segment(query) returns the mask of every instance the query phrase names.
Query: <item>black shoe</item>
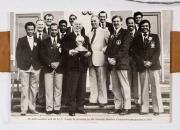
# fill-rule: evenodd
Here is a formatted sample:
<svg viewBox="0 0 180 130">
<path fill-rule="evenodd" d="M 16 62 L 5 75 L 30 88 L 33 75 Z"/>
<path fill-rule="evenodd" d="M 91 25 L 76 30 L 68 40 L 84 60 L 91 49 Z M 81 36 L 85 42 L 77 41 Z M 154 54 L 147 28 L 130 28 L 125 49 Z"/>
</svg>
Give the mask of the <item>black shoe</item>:
<svg viewBox="0 0 180 130">
<path fill-rule="evenodd" d="M 70 111 L 69 114 L 69 116 L 75 116 L 75 112 L 74 111 Z"/>
<path fill-rule="evenodd" d="M 52 111 L 46 111 L 47 116 L 48 115 L 52 114 Z"/>
<path fill-rule="evenodd" d="M 155 113 L 152 115 L 157 116 L 160 114 L 158 112 L 153 112 Z"/>
<path fill-rule="evenodd" d="M 88 113 L 84 110 L 81 110 L 77 109 L 76 112 L 81 114 L 85 114 Z"/>
<path fill-rule="evenodd" d="M 140 112 L 140 115 L 146 115 L 148 114 L 144 112 Z"/>
<path fill-rule="evenodd" d="M 61 114 L 61 111 L 59 110 L 54 110 L 54 113 L 57 114 Z"/>
<path fill-rule="evenodd" d="M 129 114 L 129 113 L 128 109 L 124 109 L 118 114 L 122 115 L 126 115 Z"/>
<path fill-rule="evenodd" d="M 109 114 L 116 114 L 121 112 L 121 110 L 120 109 L 116 109 L 113 111 L 109 112 Z"/>
<path fill-rule="evenodd" d="M 104 103 L 100 103 L 99 106 L 101 107 L 105 107 L 107 105 Z"/>
</svg>

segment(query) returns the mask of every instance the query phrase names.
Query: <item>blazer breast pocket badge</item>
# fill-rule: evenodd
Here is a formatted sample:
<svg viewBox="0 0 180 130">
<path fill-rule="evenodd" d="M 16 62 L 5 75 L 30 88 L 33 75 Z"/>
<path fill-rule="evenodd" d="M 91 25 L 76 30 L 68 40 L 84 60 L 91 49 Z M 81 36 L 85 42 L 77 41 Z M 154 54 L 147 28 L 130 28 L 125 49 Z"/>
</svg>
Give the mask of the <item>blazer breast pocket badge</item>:
<svg viewBox="0 0 180 130">
<path fill-rule="evenodd" d="M 120 45 L 121 44 L 121 40 L 117 40 L 116 43 L 116 45 Z"/>
<path fill-rule="evenodd" d="M 155 42 L 153 41 L 151 41 L 150 46 L 151 48 L 155 48 Z"/>
</svg>

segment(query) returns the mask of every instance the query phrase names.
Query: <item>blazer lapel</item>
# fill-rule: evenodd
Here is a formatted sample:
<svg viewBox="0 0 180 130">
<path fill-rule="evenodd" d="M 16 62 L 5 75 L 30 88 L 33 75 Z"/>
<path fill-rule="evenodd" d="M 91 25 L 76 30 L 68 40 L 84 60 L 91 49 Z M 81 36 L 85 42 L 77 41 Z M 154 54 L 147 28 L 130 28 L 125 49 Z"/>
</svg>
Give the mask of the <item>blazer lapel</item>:
<svg viewBox="0 0 180 130">
<path fill-rule="evenodd" d="M 31 48 L 29 44 L 27 36 L 26 35 L 25 42 L 28 50 L 31 51 L 33 51 L 33 49 L 31 50 Z"/>
</svg>

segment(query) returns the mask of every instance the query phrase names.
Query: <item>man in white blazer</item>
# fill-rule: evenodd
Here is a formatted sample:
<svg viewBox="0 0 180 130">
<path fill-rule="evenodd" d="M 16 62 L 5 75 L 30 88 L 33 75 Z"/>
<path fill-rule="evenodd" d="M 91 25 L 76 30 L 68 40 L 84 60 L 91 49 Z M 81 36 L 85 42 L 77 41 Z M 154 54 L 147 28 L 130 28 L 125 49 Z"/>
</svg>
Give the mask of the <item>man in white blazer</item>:
<svg viewBox="0 0 180 130">
<path fill-rule="evenodd" d="M 88 34 L 90 40 L 91 46 L 93 53 L 91 59 L 90 57 L 89 68 L 90 87 L 90 97 L 89 102 L 95 104 L 93 103 L 97 104 L 97 103 L 102 107 L 104 107 L 107 103 L 107 98 L 106 79 L 106 62 L 105 55 L 104 55 L 107 45 L 110 34 L 111 33 L 107 30 L 103 29 L 100 27 L 99 26 L 99 21 L 98 16 L 94 15 L 91 18 L 92 32 Z"/>
</svg>

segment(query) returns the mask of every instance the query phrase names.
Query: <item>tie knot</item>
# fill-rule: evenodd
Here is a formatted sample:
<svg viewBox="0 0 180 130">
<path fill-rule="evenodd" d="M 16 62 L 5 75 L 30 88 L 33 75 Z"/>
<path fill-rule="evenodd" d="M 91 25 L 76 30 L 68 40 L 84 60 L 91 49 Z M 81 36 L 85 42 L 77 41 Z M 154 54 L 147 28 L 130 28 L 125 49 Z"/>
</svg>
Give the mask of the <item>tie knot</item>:
<svg viewBox="0 0 180 130">
<path fill-rule="evenodd" d="M 79 36 L 79 33 L 77 33 L 77 36 Z"/>
<path fill-rule="evenodd" d="M 143 37 L 147 37 L 147 33 L 142 34 L 145 36 Z"/>
</svg>

